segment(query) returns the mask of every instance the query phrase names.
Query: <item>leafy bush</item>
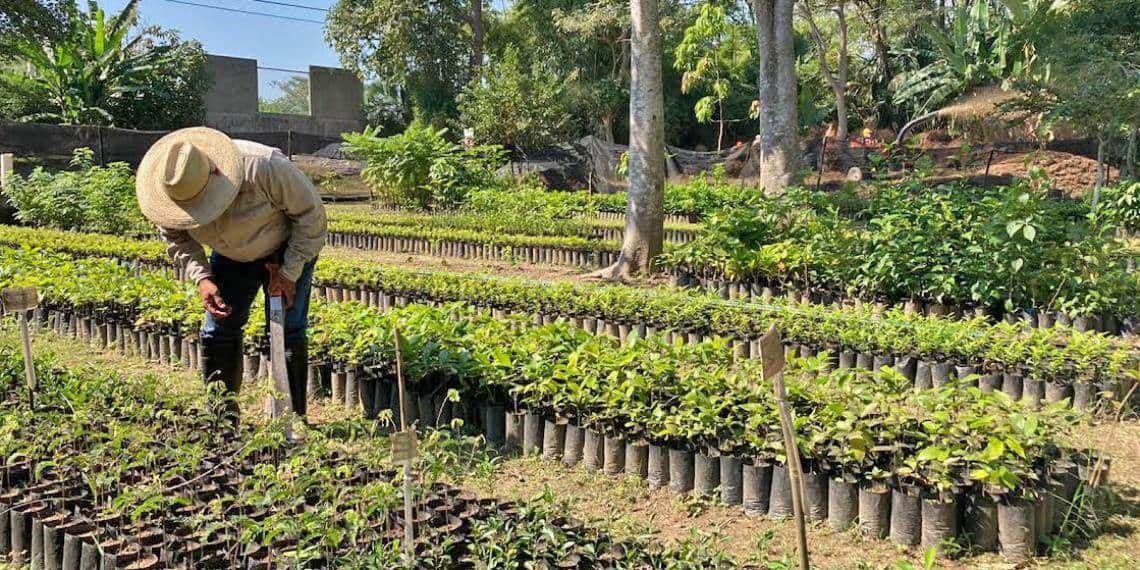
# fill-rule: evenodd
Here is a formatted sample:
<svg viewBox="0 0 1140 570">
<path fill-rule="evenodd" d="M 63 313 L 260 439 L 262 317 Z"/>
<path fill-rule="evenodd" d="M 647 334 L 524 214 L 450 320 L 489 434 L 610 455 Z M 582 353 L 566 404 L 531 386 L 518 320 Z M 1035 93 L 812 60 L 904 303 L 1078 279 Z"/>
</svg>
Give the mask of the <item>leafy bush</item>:
<svg viewBox="0 0 1140 570">
<path fill-rule="evenodd" d="M 1082 316 L 1107 311 L 1128 316 L 1135 308 L 1138 289 L 1137 279 L 1123 268 L 1121 246 L 1094 223 L 1083 223 L 1090 210 L 1083 204 L 1051 200 L 1030 185 L 1001 188 L 982 188 L 956 184 L 931 188 L 919 185 L 880 186 L 871 201 L 852 200 L 850 196 L 792 190 L 777 198 L 756 197 L 743 206 L 733 206 L 706 217 L 706 231 L 696 239 L 665 254 L 665 264 L 683 272 L 723 277 L 731 280 L 765 282 L 779 287 L 893 303 L 909 300 L 970 305 L 997 312 L 1044 306 Z M 1110 199 L 1122 205 L 1113 215 L 1126 218 L 1133 200 L 1124 190 Z"/>
<path fill-rule="evenodd" d="M 546 146 L 560 142 L 567 135 L 570 116 L 564 93 L 564 83 L 552 72 L 537 64 L 529 69 L 522 65 L 517 48 L 509 47 L 501 58 L 484 68 L 482 77 L 475 78 L 460 95 L 458 99 L 462 125 L 473 128 L 478 139 L 495 143 L 530 148 Z"/>
<path fill-rule="evenodd" d="M 135 178 L 128 164 L 119 162 L 102 167 L 94 164 L 93 153 L 89 148 L 76 149 L 70 164 L 74 170 L 50 173 L 40 167 L 26 177 L 14 176 L 4 191 L 5 198 L 16 210 L 16 219 L 25 224 L 72 230 L 76 229 L 107 233 L 140 233 L 150 230 L 150 225 L 141 214 L 135 196 Z"/>
<path fill-rule="evenodd" d="M 19 65 L 0 75 L 0 95 L 10 94 L 19 101 L 37 101 L 35 108 L 24 104 L 0 104 L 0 115 L 18 119 L 72 124 L 109 125 L 141 129 L 171 129 L 201 123 L 205 110 L 202 97 L 208 86 L 205 52 L 198 42 L 180 40 L 176 33 L 151 26 L 131 35 L 138 20 L 138 0 L 130 0 L 118 14 L 108 15 L 94 2 L 89 2 L 85 10 L 80 9 L 76 0 L 52 2 L 56 6 L 49 10 L 30 2 L 15 9 L 10 32 L 0 38 L 0 53 L 11 54 Z"/>
<path fill-rule="evenodd" d="M 505 162 L 505 154 L 499 146 L 479 146 L 468 148 L 453 144 L 445 138 L 446 129 L 437 129 L 417 119 L 412 122 L 402 134 L 385 137 L 379 136 L 379 130 L 368 126 L 362 133 L 346 133 L 343 137 L 347 144 L 345 150 L 352 156 L 366 161 L 362 175 L 377 193 L 382 203 L 419 209 L 435 209 L 452 208 L 464 202 L 470 189 L 493 183 L 493 172 Z"/>
<path fill-rule="evenodd" d="M 1140 182 L 1128 181 L 1104 188 L 1101 192 L 1099 210 L 1098 214 L 1104 217 L 1104 220 L 1120 229 L 1134 234 L 1140 232 Z"/>
</svg>

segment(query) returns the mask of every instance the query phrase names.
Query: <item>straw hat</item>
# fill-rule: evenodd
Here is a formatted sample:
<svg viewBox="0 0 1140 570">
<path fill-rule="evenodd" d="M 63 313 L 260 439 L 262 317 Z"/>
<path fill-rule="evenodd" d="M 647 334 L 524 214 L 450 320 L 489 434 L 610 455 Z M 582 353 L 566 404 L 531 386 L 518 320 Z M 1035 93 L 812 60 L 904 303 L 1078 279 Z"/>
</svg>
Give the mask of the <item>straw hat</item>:
<svg viewBox="0 0 1140 570">
<path fill-rule="evenodd" d="M 142 213 L 160 227 L 177 230 L 193 229 L 209 223 L 219 217 L 233 201 L 237 194 L 244 178 L 244 166 L 241 153 L 228 136 L 219 131 L 204 127 L 193 127 L 172 132 L 159 139 L 148 151 L 140 163 L 136 179 L 136 194 Z"/>
</svg>

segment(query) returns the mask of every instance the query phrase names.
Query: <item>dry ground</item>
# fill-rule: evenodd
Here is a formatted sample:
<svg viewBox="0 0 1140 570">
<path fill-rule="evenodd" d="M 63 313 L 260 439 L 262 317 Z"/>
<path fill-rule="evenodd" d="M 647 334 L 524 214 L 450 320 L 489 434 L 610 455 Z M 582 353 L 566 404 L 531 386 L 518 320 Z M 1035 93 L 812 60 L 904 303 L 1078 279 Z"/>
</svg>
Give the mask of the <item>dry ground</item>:
<svg viewBox="0 0 1140 570">
<path fill-rule="evenodd" d="M 498 458 L 489 460 L 476 453 L 471 463 L 494 464 L 497 468 L 459 479 L 459 483 L 482 493 L 510 499 L 531 499 L 548 493 L 565 502 L 575 515 L 620 535 L 649 535 L 666 542 L 691 537 L 694 532 L 715 535 L 720 549 L 742 560 L 756 555 L 781 560 L 794 556 L 794 530 L 791 524 L 744 517 L 738 510 L 707 503 L 681 501 L 667 491 L 650 492 L 641 481 L 568 470 L 533 458 Z M 1105 532 L 1087 544 L 1072 546 L 1049 558 L 1039 558 L 1028 567 L 1048 569 L 1130 569 L 1140 567 L 1140 422 L 1134 420 L 1081 427 L 1074 439 L 1112 455 L 1111 485 L 1113 514 L 1104 525 Z M 810 548 L 814 567 L 841 569 L 898 568 L 908 562 L 921 568 L 922 551 L 897 549 L 887 541 L 869 540 L 854 532 L 835 533 L 822 524 L 809 528 Z M 61 339 L 50 333 L 36 336 L 36 352 L 54 355 L 62 365 L 97 369 L 127 375 L 161 374 L 173 388 L 197 390 L 200 381 L 195 372 L 161 366 Z M 1013 568 L 994 553 L 957 560 L 939 560 L 936 567 L 951 569 L 980 568 Z M 341 406 L 311 406 L 313 422 L 323 423 L 351 413 Z M 250 418 L 259 413 L 257 390 L 249 390 L 244 401 Z M 16 342 L 11 325 L 0 331 L 0 341 Z"/>
</svg>

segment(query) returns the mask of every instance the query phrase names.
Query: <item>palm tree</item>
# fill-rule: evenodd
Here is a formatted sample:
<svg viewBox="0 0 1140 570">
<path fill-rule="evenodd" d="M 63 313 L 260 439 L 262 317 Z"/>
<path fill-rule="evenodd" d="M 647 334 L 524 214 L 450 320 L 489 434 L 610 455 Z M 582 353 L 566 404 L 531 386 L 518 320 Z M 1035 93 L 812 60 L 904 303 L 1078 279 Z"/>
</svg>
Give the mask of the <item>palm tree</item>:
<svg viewBox="0 0 1140 570">
<path fill-rule="evenodd" d="M 167 63 L 170 50 L 168 46 L 152 46 L 144 50 L 144 36 L 138 35 L 128 39 L 128 32 L 137 19 L 138 0 L 131 0 L 121 12 L 109 18 L 94 0 L 89 0 L 86 12 L 79 9 L 75 0 L 62 5 L 60 26 L 52 34 L 36 34 L 29 30 L 16 30 L 0 40 L 0 52 L 10 54 L 27 67 L 27 71 L 8 71 L 0 79 L 8 89 L 32 89 L 46 94 L 50 109 L 27 116 L 25 120 L 54 121 L 69 124 L 90 124 L 111 125 L 115 121 L 108 107 L 115 100 L 141 90 L 149 77 Z"/>
</svg>

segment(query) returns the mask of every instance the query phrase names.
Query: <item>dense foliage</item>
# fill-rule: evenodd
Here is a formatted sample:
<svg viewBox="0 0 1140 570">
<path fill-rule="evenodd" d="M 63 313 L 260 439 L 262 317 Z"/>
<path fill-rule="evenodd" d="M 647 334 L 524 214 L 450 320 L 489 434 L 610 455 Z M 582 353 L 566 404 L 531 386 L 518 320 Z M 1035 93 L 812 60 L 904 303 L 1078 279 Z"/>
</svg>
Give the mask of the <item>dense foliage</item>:
<svg viewBox="0 0 1140 570">
<path fill-rule="evenodd" d="M 74 124 L 106 125 L 142 129 L 171 129 L 200 123 L 204 115 L 202 96 L 208 86 L 204 52 L 198 42 L 184 42 L 175 33 L 152 27 L 130 34 L 138 19 L 138 0 L 132 0 L 117 14 L 108 17 L 95 1 L 89 1 L 85 10 L 79 8 L 77 0 L 69 0 L 49 9 L 36 3 L 26 3 L 15 8 L 6 27 L 0 31 L 0 60 L 13 63 L 0 76 L 0 93 L 11 93 L 19 104 L 5 105 L 3 118 Z"/>
<path fill-rule="evenodd" d="M 50 173 L 41 167 L 24 177 L 15 174 L 3 191 L 4 198 L 15 210 L 15 216 L 20 222 L 31 225 L 63 229 L 75 229 L 115 234 L 147 232 L 152 229 L 140 212 L 135 196 L 134 174 L 126 163 L 112 163 L 104 167 L 95 165 L 91 149 L 81 148 L 76 150 L 70 164 L 72 170 Z"/>
<path fill-rule="evenodd" d="M 532 410 L 548 410 L 609 433 L 673 445 L 716 448 L 745 456 L 781 461 L 779 428 L 771 387 L 760 381 L 759 360 L 732 361 L 730 346 L 718 340 L 681 345 L 653 336 L 623 344 L 611 337 L 595 336 L 562 322 L 538 327 L 516 319 L 500 319 L 459 305 L 440 309 L 409 307 L 384 315 L 354 302 L 315 306 L 312 333 L 314 354 L 361 365 L 379 375 L 393 366 L 393 325 L 402 330 L 409 382 L 450 377 L 468 398 L 509 394 Z M 916 392 L 890 368 L 873 372 L 830 367 L 824 358 L 793 360 L 788 374 L 790 402 L 798 415 L 797 440 L 807 460 L 824 472 L 851 475 L 864 482 L 894 478 L 934 490 L 956 493 L 984 483 L 987 489 L 1032 496 L 1048 484 L 1044 476 L 1052 462 L 1063 460 L 1056 443 L 1073 416 L 1060 405 L 1035 410 L 998 392 L 991 394 L 953 382 L 939 389 Z M 7 250 L 0 284 L 33 283 L 42 286 L 46 306 L 89 312 L 129 310 L 125 317 L 138 324 L 155 323 L 154 315 L 173 316 L 161 307 L 186 307 L 194 302 L 188 285 L 143 271 L 140 282 L 129 268 L 99 260 L 76 262 L 49 255 Z M 102 279 L 104 290 L 82 298 L 78 290 L 61 283 Z M 127 283 L 136 283 L 141 295 L 118 297 Z"/>
<path fill-rule="evenodd" d="M 1115 224 L 1127 224 L 1131 214 L 1129 184 L 1109 193 L 1112 203 L 1122 206 L 1093 217 L 1087 204 L 1051 200 L 1030 184 L 994 189 L 955 184 L 930 188 L 923 186 L 880 186 L 869 201 L 845 201 L 844 196 L 792 191 L 778 198 L 751 200 L 747 206 L 727 209 L 707 217 L 705 232 L 697 239 L 666 254 L 665 263 L 673 268 L 737 280 L 770 282 L 784 287 L 893 303 L 916 300 L 1008 311 L 1029 307 L 1040 307 L 1080 314 L 1112 312 L 1123 315 L 1136 314 L 1140 281 L 1127 267 L 1128 254 L 1114 237 Z"/>
<path fill-rule="evenodd" d="M 566 96 L 566 84 L 551 72 L 540 69 L 524 69 L 517 49 L 509 48 L 501 59 L 482 68 L 482 75 L 472 80 L 457 98 L 461 124 L 474 130 L 475 140 L 493 142 L 513 147 L 540 148 L 563 142 L 570 133 L 568 128 L 572 111 Z"/>
<path fill-rule="evenodd" d="M 939 358 L 984 370 L 1023 370 L 1036 377 L 1064 383 L 1110 384 L 1136 370 L 1137 354 L 1128 342 L 1064 327 L 1025 330 L 1018 324 L 990 324 L 983 319 L 954 320 L 908 314 L 896 309 L 880 313 L 868 306 L 857 308 L 778 302 L 760 305 L 725 302 L 708 296 L 666 289 L 640 289 L 623 286 L 544 282 L 453 273 L 364 266 L 358 263 L 321 259 L 315 273 L 316 282 L 351 289 L 376 289 L 392 295 L 442 302 L 459 301 L 469 305 L 575 318 L 598 318 L 610 323 L 643 324 L 662 330 L 697 333 L 737 339 L 754 339 L 775 325 L 789 342 L 877 354 Z M 49 253 L 6 250 L 8 256 L 0 265 L 6 271 L 0 285 L 25 271 L 33 274 L 44 293 L 74 304 L 142 299 L 139 321 L 169 326 L 186 322 L 186 330 L 195 330 L 201 316 L 194 293 L 181 298 L 173 293 L 149 296 L 131 280 L 132 269 L 106 260 L 69 261 Z M 86 246 L 58 235 L 39 236 L 24 228 L 0 229 L 0 243 L 10 246 L 30 246 L 82 256 L 103 255 L 126 261 L 154 259 L 162 251 L 160 242 L 90 236 L 95 245 Z M 190 291 L 185 283 L 170 286 Z M 140 252 L 139 243 L 151 245 Z"/>
<path fill-rule="evenodd" d="M 359 133 L 345 133 L 346 153 L 367 162 L 361 174 L 375 191 L 380 202 L 385 204 L 420 209 L 452 208 L 463 202 L 472 187 L 491 184 L 493 173 L 505 160 L 502 150 L 496 146 L 478 146 L 469 148 L 451 143 L 444 136 L 447 129 L 439 129 L 417 120 L 412 122 L 403 133 L 386 137 L 380 136 L 379 131 L 370 127 Z"/>
<path fill-rule="evenodd" d="M 738 565 L 698 537 L 665 548 L 643 539 L 619 539 L 567 517 L 565 507 L 549 496 L 522 503 L 496 500 L 441 483 L 438 478 L 464 461 L 456 451 L 474 442 L 444 433 L 428 433 L 421 443 L 420 475 L 412 487 L 417 530 L 413 557 L 402 547 L 403 504 L 402 476 L 389 462 L 387 439 L 375 437 L 375 424 L 356 418 L 309 430 L 303 443 L 286 445 L 278 423 L 246 422 L 236 428 L 220 413 L 220 397 L 170 385 L 167 376 L 128 377 L 103 370 L 69 370 L 52 358 L 36 359 L 40 405 L 33 411 L 13 389 L 22 380 L 24 367 L 17 346 L 4 342 L 0 349 L 0 467 L 6 496 L 23 496 L 31 489 L 64 489 L 69 497 L 67 518 L 88 523 L 101 550 L 137 561 L 131 567 L 157 566 L 159 556 L 194 567 L 229 567 L 284 564 L 334 568 L 523 567 L 533 564 L 599 563 L 611 568 L 734 568 Z M 132 558 L 128 553 L 148 535 L 159 534 L 158 553 L 146 546 Z"/>
</svg>

